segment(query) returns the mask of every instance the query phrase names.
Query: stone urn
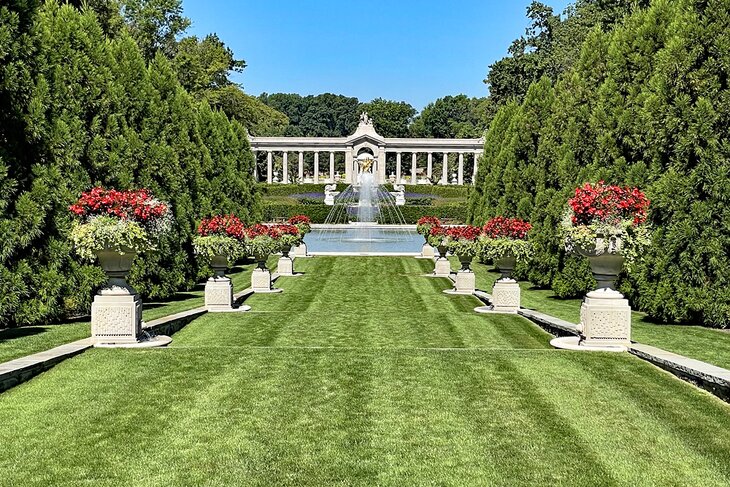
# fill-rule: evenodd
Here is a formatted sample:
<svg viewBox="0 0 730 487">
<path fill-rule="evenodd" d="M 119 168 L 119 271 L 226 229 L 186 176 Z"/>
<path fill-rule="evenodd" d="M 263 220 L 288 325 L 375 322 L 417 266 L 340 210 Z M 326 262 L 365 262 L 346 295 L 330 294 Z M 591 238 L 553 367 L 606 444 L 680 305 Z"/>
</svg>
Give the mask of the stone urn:
<svg viewBox="0 0 730 487">
<path fill-rule="evenodd" d="M 228 259 L 226 255 L 216 255 L 212 257 L 210 265 L 214 272 L 213 279 L 225 278 L 225 272 L 228 266 Z"/>
<path fill-rule="evenodd" d="M 209 312 L 230 312 L 233 308 L 233 287 L 230 279 L 224 275 L 228 265 L 228 257 L 225 255 L 216 255 L 212 257 L 210 265 L 214 271 L 214 275 L 206 281 L 205 292 L 205 303 L 206 307 Z"/>
<path fill-rule="evenodd" d="M 131 249 L 126 248 L 121 250 L 105 249 L 95 252 L 100 265 L 106 274 L 108 281 L 102 291 L 113 291 L 118 287 L 118 294 L 136 294 L 136 291 L 126 281 L 132 266 L 133 260 L 137 256 L 137 252 Z M 120 292 L 124 290 L 128 292 Z M 103 293 L 108 294 L 108 292 Z"/>
<path fill-rule="evenodd" d="M 437 246 L 438 256 L 435 262 L 434 277 L 449 277 L 451 272 L 450 262 L 447 258 L 447 248 L 444 244 Z"/>
<path fill-rule="evenodd" d="M 94 298 L 91 309 L 91 331 L 93 340 L 97 346 L 102 345 L 132 344 L 137 342 L 141 334 L 142 303 L 135 289 L 126 282 L 134 259 L 138 253 L 131 249 L 125 248 L 120 250 L 114 249 L 105 249 L 95 252 L 100 264 L 109 279 L 106 285 L 102 287 Z"/>
<path fill-rule="evenodd" d="M 467 272 L 471 272 L 470 267 L 474 257 L 474 254 L 469 253 L 467 254 L 458 254 L 457 256 L 460 262 L 461 266 L 460 271 Z"/>
<path fill-rule="evenodd" d="M 442 245 L 437 246 L 437 249 L 439 253 L 439 258 L 446 258 L 448 250 L 446 246 L 442 244 Z"/>
<path fill-rule="evenodd" d="M 514 269 L 516 262 L 516 258 L 512 255 L 508 254 L 501 257 L 495 260 L 495 264 L 500 273 L 503 279 L 510 278 Z"/>
<path fill-rule="evenodd" d="M 282 252 L 283 257 L 287 258 L 291 257 L 289 255 L 291 251 L 292 247 L 292 245 L 284 245 L 281 250 Z"/>
<path fill-rule="evenodd" d="M 599 235 L 596 239 L 596 245 L 590 248 L 580 247 L 576 249 L 579 254 L 587 258 L 589 261 L 592 273 L 597 282 L 597 289 L 615 289 L 618 277 L 623 267 L 625 259 L 621 252 L 622 248 L 622 239 L 618 236 L 612 236 L 607 238 Z"/>
<path fill-rule="evenodd" d="M 258 253 L 254 253 L 254 258 L 257 263 L 257 269 L 263 271 L 268 270 L 267 267 L 267 262 L 269 255 L 269 254 Z"/>
</svg>

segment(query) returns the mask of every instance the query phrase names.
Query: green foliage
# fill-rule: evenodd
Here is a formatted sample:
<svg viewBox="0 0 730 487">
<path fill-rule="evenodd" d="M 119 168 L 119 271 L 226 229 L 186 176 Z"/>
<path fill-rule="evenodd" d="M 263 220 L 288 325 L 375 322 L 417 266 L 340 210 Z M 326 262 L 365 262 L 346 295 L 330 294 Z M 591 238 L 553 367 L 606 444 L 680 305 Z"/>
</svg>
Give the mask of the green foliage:
<svg viewBox="0 0 730 487">
<path fill-rule="evenodd" d="M 156 249 L 154 243 L 151 239 L 149 233 L 139 224 L 133 221 L 110 217 L 100 216 L 91 219 L 84 223 L 75 222 L 70 233 L 70 237 L 76 251 L 82 258 L 91 261 L 95 259 L 97 252 L 106 249 L 116 250 L 120 252 L 130 250 L 141 253 Z"/>
<path fill-rule="evenodd" d="M 526 217 L 534 226 L 531 239 L 536 253 L 525 276 L 538 286 L 551 286 L 561 296 L 576 296 L 591 286 L 592 279 L 585 259 L 565 254 L 559 229 L 565 205 L 575 187 L 602 179 L 614 184 L 636 186 L 644 190 L 651 201 L 649 220 L 652 230 L 651 243 L 633 270 L 622 277 L 620 288 L 632 301 L 633 305 L 658 320 L 721 327 L 730 327 L 730 266 L 727 251 L 730 246 L 727 203 L 730 199 L 727 134 L 730 130 L 730 89 L 728 85 L 728 34 L 730 30 L 729 3 L 725 0 L 706 2 L 656 0 L 647 8 L 638 8 L 609 32 L 610 19 L 586 34 L 579 56 L 553 85 L 548 77 L 531 84 L 521 103 L 506 103 L 499 111 L 488 132 L 475 190 L 469 196 L 470 221 L 478 223 L 497 213 Z M 620 2 L 607 3 L 616 19 L 622 16 Z"/>
<path fill-rule="evenodd" d="M 426 106 L 414 120 L 410 130 L 412 136 L 417 137 L 444 138 L 480 138 L 486 129 L 493 114 L 492 103 L 488 98 L 469 98 L 464 95 L 443 97 Z"/>
<path fill-rule="evenodd" d="M 320 224 L 325 222 L 332 208 L 322 203 L 315 205 L 289 204 L 276 203 L 263 205 L 263 217 L 264 221 L 277 221 L 287 219 L 293 216 L 300 214 L 308 216 L 313 222 Z M 399 207 L 406 223 L 411 224 L 415 224 L 421 217 L 426 216 L 434 215 L 451 223 L 465 223 L 468 210 L 462 205 L 432 206 L 407 206 Z"/>
<path fill-rule="evenodd" d="M 531 243 L 526 240 L 507 238 L 490 238 L 482 235 L 479 239 L 479 253 L 482 260 L 485 261 L 490 260 L 495 261 L 505 257 L 511 256 L 515 258 L 517 262 L 525 262 L 531 260 L 533 253 L 533 248 Z"/>
<path fill-rule="evenodd" d="M 244 257 L 246 253 L 244 242 L 231 237 L 223 235 L 209 235 L 207 236 L 194 236 L 193 243 L 195 254 L 203 258 L 206 262 L 216 256 L 221 255 L 226 256 L 230 262 L 234 262 L 236 259 Z"/>
<path fill-rule="evenodd" d="M 411 105 L 405 102 L 401 102 L 386 100 L 381 98 L 377 98 L 369 102 L 360 104 L 359 110 L 367 113 L 372 118 L 374 126 L 378 134 L 384 137 L 395 138 L 404 138 L 410 136 L 410 126 L 417 112 Z"/>
<path fill-rule="evenodd" d="M 145 59 L 152 60 L 159 51 L 169 58 L 173 57 L 177 47 L 176 37 L 182 33 L 190 26 L 191 21 L 183 15 L 182 0 L 122 0 L 123 6 L 123 15 L 133 37 L 139 46 Z"/>
<path fill-rule="evenodd" d="M 303 97 L 297 94 L 289 94 L 279 93 L 270 95 L 265 93 L 258 97 L 263 103 L 287 116 L 290 124 L 286 129 L 284 135 L 289 136 L 328 137 L 341 137 L 351 135 L 358 125 L 360 104 L 357 98 L 349 97 L 328 93 L 315 96 L 311 95 Z"/>
<path fill-rule="evenodd" d="M 217 212 L 234 212 L 249 222 L 261 217 L 252 177 L 253 157 L 242 125 L 192 98 L 180 85 L 176 74 L 167 58 L 158 55 L 147 65 L 138 45 L 123 28 L 111 37 L 92 8 L 80 12 L 75 6 L 50 2 L 15 2 L 0 7 L 0 46 L 0 247 L 0 327 L 36 323 L 87 312 L 93 290 L 105 279 L 99 267 L 77 263 L 69 235 L 72 219 L 67 207 L 85 190 L 97 185 L 122 189 L 145 187 L 171 204 L 175 219 L 171 232 L 160 239 L 157 252 L 136 258 L 131 275 L 132 284 L 145 296 L 164 297 L 191 284 L 198 273 L 191 243 L 197 219 Z"/>
</svg>

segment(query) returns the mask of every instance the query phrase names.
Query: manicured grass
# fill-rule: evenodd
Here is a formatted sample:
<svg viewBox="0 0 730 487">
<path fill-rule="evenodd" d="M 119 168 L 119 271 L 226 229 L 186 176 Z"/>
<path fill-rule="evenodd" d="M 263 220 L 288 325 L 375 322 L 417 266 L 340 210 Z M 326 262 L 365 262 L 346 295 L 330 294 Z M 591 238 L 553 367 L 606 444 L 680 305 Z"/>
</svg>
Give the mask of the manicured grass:
<svg viewBox="0 0 730 487">
<path fill-rule="evenodd" d="M 90 336 L 90 323 L 86 321 L 55 324 L 43 326 L 30 326 L 0 330 L 0 363 L 4 362 L 53 348 L 60 345 L 82 339 Z"/>
<path fill-rule="evenodd" d="M 287 291 L 280 295 L 256 295 L 245 302 L 254 308 L 251 313 L 203 316 L 177 334 L 173 346 L 204 346 L 222 343 L 238 346 L 295 346 L 376 348 L 383 347 L 410 348 L 549 348 L 549 335 L 517 316 L 487 317 L 471 312 L 480 303 L 470 296 L 448 296 L 441 292 L 452 287 L 447 280 L 422 277 L 433 265 L 425 260 L 394 258 L 367 259 L 363 258 L 321 258 L 296 260 L 296 271 L 303 271 L 304 275 L 294 278 L 280 278 Z"/>
<path fill-rule="evenodd" d="M 90 323 L 88 319 L 78 322 L 40 326 L 32 326 L 0 330 L 0 363 L 43 351 L 90 336 Z M 162 317 L 199 307 L 204 305 L 203 284 L 191 291 L 178 293 L 171 298 L 163 301 L 144 302 L 143 319 L 149 321 Z M 240 291 L 250 286 L 250 276 L 255 264 L 249 264 L 233 268 L 229 274 L 234 286 L 234 291 Z M 278 257 L 272 256 L 268 264 L 271 268 L 275 270 Z"/>
<path fill-rule="evenodd" d="M 630 356 L 539 351 L 467 350 L 461 351 L 351 350 L 201 347 L 142 352 L 95 350 L 64 363 L 43 376 L 0 396 L 0 482 L 9 485 L 314 485 L 685 485 L 724 486 L 730 482 L 730 407 Z"/>
<path fill-rule="evenodd" d="M 357 485 L 571 485 L 684 485 L 725 486 L 730 482 L 730 406 L 630 355 L 556 351 L 547 346 L 549 336 L 521 317 L 476 315 L 471 309 L 479 303 L 472 297 L 443 295 L 449 281 L 421 276 L 433 263 L 409 258 L 316 258 L 296 261 L 304 276 L 276 281 L 286 292 L 278 295 L 256 295 L 247 300 L 254 312 L 204 315 L 174 336 L 173 347 L 159 350 L 92 350 L 65 362 L 29 382 L 0 395 L 0 485 Z"/>
<path fill-rule="evenodd" d="M 645 313 L 632 312 L 632 340 L 710 363 L 730 370 L 730 333 L 699 326 L 684 326 L 655 323 L 649 320 Z M 536 289 L 529 283 L 520 283 L 522 291 L 522 306 L 539 311 L 575 323 L 579 322 L 581 299 L 558 299 L 551 290 Z M 476 274 L 478 288 L 490 292 L 495 281 L 500 275 L 486 266 L 475 262 L 473 268 Z M 455 262 L 452 267 L 457 268 Z"/>
</svg>

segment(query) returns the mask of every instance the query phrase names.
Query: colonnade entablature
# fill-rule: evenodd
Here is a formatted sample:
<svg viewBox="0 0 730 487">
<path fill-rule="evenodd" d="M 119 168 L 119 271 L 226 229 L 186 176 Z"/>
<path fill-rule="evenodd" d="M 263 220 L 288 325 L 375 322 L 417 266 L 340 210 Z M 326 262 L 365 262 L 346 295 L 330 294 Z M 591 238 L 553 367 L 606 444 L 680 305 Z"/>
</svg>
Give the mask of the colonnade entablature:
<svg viewBox="0 0 730 487">
<path fill-rule="evenodd" d="M 475 179 L 478 166 L 477 162 L 483 151 L 484 139 L 388 138 L 378 135 L 368 115 L 364 113 L 354 134 L 348 137 L 250 137 L 253 152 L 266 154 L 266 173 L 260 176 L 269 183 L 280 182 L 284 184 L 298 182 L 342 182 L 351 183 L 357 180 L 359 168 L 356 158 L 365 151 L 373 156 L 372 170 L 381 185 L 389 181 L 404 184 L 465 184 L 465 165 L 470 165 L 471 183 Z M 439 155 L 441 159 L 441 170 L 436 181 L 433 173 L 434 161 Z M 344 154 L 344 176 L 337 169 L 336 154 Z M 281 179 L 274 169 L 274 154 L 281 157 Z M 313 154 L 313 166 L 311 172 L 305 167 L 305 154 Z M 449 154 L 457 157 L 453 174 L 449 172 L 450 165 Z M 328 154 L 329 161 L 319 161 L 323 153 Z M 294 173 L 294 161 L 289 160 L 292 155 L 296 157 L 297 169 Z M 391 164 L 391 171 L 388 175 L 389 160 Z M 419 166 L 419 155 L 423 161 Z M 395 155 L 395 164 L 391 155 Z"/>
</svg>

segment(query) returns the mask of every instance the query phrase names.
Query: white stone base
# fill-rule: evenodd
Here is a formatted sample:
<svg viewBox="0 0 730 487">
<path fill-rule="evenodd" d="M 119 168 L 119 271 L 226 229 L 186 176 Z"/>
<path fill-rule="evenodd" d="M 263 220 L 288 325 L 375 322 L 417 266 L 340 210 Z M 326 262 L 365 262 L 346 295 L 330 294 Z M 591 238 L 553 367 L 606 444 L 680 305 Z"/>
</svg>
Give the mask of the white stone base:
<svg viewBox="0 0 730 487">
<path fill-rule="evenodd" d="M 435 257 L 435 253 L 434 248 L 429 245 L 427 243 L 423 245 L 421 253 L 417 258 L 428 259 L 432 259 Z"/>
<path fill-rule="evenodd" d="M 226 277 L 213 277 L 208 279 L 205 286 L 205 305 L 208 311 L 213 312 L 226 312 L 232 310 L 233 302 L 233 287 L 230 279 Z"/>
<path fill-rule="evenodd" d="M 628 351 L 628 347 L 621 345 L 610 345 L 606 344 L 602 345 L 588 345 L 581 341 L 580 337 L 559 337 L 551 340 L 550 344 L 557 349 L 561 349 L 579 351 L 606 352 L 624 352 Z"/>
<path fill-rule="evenodd" d="M 517 313 L 520 307 L 521 297 L 521 291 L 519 285 L 515 280 L 508 278 L 504 278 L 497 281 L 494 286 L 491 295 L 491 300 L 493 307 L 493 311 L 504 313 Z"/>
<path fill-rule="evenodd" d="M 300 258 L 311 257 L 307 252 L 307 246 L 305 242 L 302 242 L 301 244 L 297 246 L 292 248 L 293 256 L 295 258 Z"/>
<path fill-rule="evenodd" d="M 454 289 L 445 291 L 446 293 L 450 294 L 454 294 L 471 295 L 476 291 L 475 286 L 476 281 L 474 271 L 465 271 L 459 270 L 456 275 L 455 284 Z"/>
<path fill-rule="evenodd" d="M 279 293 L 283 291 L 282 289 L 275 289 L 272 287 L 271 274 L 268 269 L 264 270 L 257 268 L 252 272 L 251 279 L 251 287 L 254 293 Z"/>
<path fill-rule="evenodd" d="M 614 290 L 605 288 L 588 293 L 581 307 L 581 322 L 578 328 L 581 333 L 581 344 L 587 346 L 629 346 L 631 342 L 631 309 L 629 304 L 622 294 Z"/>
<path fill-rule="evenodd" d="M 293 267 L 293 258 L 281 256 L 278 262 L 277 271 L 280 276 L 285 276 L 290 277 L 295 275 Z"/>
<path fill-rule="evenodd" d="M 449 260 L 446 258 L 438 258 L 435 263 L 435 268 L 433 273 L 434 277 L 449 277 L 451 273 L 451 266 Z"/>
<path fill-rule="evenodd" d="M 93 341 L 97 344 L 101 343 L 116 344 L 129 343 L 127 344 L 137 343 L 141 331 L 142 301 L 136 293 L 130 293 L 116 287 L 114 290 L 103 290 L 94 297 L 91 309 L 91 331 Z"/>
<path fill-rule="evenodd" d="M 172 341 L 171 337 L 164 335 L 160 335 L 130 343 L 95 343 L 94 348 L 150 348 L 163 347 L 169 345 Z"/>
<path fill-rule="evenodd" d="M 517 311 L 507 311 L 497 310 L 492 306 L 482 306 L 474 308 L 474 312 L 481 314 L 517 314 Z"/>
</svg>

